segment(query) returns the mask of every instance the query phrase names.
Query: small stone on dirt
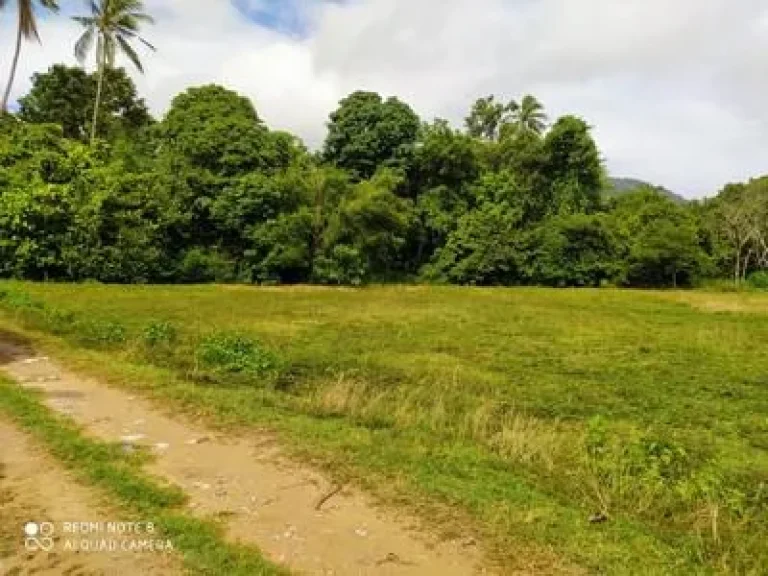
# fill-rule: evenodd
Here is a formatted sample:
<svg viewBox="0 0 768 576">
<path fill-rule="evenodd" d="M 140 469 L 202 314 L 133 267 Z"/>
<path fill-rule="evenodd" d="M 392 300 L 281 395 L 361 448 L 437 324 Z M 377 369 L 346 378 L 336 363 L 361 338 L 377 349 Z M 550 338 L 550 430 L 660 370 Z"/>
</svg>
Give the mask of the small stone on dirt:
<svg viewBox="0 0 768 576">
<path fill-rule="evenodd" d="M 359 528 L 355 530 L 355 534 L 356 534 L 361 537 L 367 537 L 368 535 L 368 531 L 362 528 Z"/>
<path fill-rule="evenodd" d="M 382 560 L 377 561 L 377 565 L 381 565 L 389 563 L 393 563 L 398 564 L 402 563 L 400 558 L 397 554 L 389 552 Z"/>
<path fill-rule="evenodd" d="M 123 444 L 134 444 L 140 441 L 146 437 L 142 434 L 136 434 L 124 436 L 120 439 Z"/>
<path fill-rule="evenodd" d="M 167 443 L 162 442 L 160 443 L 156 443 L 154 447 L 156 451 L 164 451 L 166 450 L 171 446 Z"/>
<path fill-rule="evenodd" d="M 188 445 L 197 445 L 205 443 L 210 441 L 210 437 L 205 436 L 198 438 L 189 440 L 185 443 Z"/>
<path fill-rule="evenodd" d="M 210 484 L 205 483 L 197 481 L 193 483 L 193 486 L 202 490 L 208 490 L 211 488 Z"/>
</svg>

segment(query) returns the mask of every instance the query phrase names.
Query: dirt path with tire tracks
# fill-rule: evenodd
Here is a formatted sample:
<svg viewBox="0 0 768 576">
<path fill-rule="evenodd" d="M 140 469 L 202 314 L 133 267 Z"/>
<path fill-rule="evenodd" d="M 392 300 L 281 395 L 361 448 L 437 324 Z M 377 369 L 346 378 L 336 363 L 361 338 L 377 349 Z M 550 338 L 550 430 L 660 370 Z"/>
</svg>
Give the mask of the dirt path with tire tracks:
<svg viewBox="0 0 768 576">
<path fill-rule="evenodd" d="M 3 370 L 22 385 L 43 391 L 50 406 L 74 419 L 91 434 L 103 440 L 122 442 L 126 450 L 146 448 L 158 456 L 148 470 L 178 485 L 190 495 L 190 511 L 203 517 L 216 517 L 225 521 L 230 539 L 257 546 L 272 560 L 304 574 L 339 575 L 411 575 L 462 576 L 485 573 L 475 541 L 441 541 L 416 529 L 417 519 L 378 508 L 364 495 L 354 490 L 333 485 L 318 472 L 286 459 L 272 440 L 267 437 L 236 438 L 223 436 L 168 415 L 145 400 L 66 371 L 49 358 L 36 356 L 31 350 L 7 342 L 0 344 L 0 353 L 5 359 Z"/>
</svg>

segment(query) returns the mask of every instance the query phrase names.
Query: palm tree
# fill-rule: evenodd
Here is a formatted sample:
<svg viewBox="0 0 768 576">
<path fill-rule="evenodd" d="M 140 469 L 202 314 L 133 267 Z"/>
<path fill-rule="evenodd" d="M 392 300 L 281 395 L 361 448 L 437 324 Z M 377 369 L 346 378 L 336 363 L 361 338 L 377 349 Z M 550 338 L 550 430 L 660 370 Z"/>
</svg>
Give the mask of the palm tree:
<svg viewBox="0 0 768 576">
<path fill-rule="evenodd" d="M 548 118 L 544 112 L 543 106 L 533 95 L 526 95 L 518 106 L 513 110 L 513 118 L 518 127 L 522 129 L 538 135 L 542 134 L 546 127 Z"/>
<path fill-rule="evenodd" d="M 5 90 L 0 111 L 5 112 L 8 110 L 8 104 L 18 65 L 23 38 L 29 41 L 33 39 L 40 41 L 35 14 L 35 0 L 17 0 L 18 12 L 18 20 L 16 46 L 10 72 L 10 76 Z M 39 0 L 39 4 L 43 7 L 54 12 L 58 10 L 58 5 L 56 0 Z M 8 0 L 0 0 L 0 9 L 4 8 Z"/>
<path fill-rule="evenodd" d="M 137 40 L 154 51 L 155 47 L 139 35 L 141 23 L 154 24 L 153 18 L 144 12 L 144 2 L 140 0 L 90 0 L 89 4 L 91 12 L 90 16 L 77 16 L 72 18 L 85 27 L 85 31 L 75 44 L 75 55 L 83 64 L 96 40 L 96 60 L 98 71 L 98 83 L 91 130 L 91 145 L 95 141 L 97 126 L 98 112 L 100 107 L 104 80 L 105 70 L 113 67 L 116 53 L 119 49 L 130 60 L 139 72 L 143 73 L 143 67 L 137 53 L 131 45 L 131 41 Z"/>
</svg>

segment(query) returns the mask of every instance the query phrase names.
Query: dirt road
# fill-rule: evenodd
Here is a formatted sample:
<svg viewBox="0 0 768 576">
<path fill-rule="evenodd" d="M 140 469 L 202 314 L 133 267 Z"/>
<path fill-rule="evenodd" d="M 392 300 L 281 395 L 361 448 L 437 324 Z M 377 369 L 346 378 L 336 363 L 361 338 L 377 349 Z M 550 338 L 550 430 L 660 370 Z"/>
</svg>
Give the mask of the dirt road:
<svg viewBox="0 0 768 576">
<path fill-rule="evenodd" d="M 109 510 L 97 495 L 73 481 L 65 471 L 14 427 L 0 420 L 0 575 L 18 574 L 87 576 L 123 574 L 139 574 L 156 576 L 182 574 L 180 563 L 174 554 L 166 551 L 141 553 L 121 551 L 119 547 L 125 543 L 127 549 L 134 540 L 123 536 L 109 536 L 109 540 L 117 543 L 117 551 L 96 553 L 78 551 L 84 539 L 91 543 L 107 538 L 84 538 L 63 532 L 64 523 L 81 522 L 103 523 L 128 521 L 118 513 Z M 24 534 L 24 528 L 29 522 L 48 523 L 53 527 L 52 541 L 46 541 L 47 528 L 40 534 Z M 42 549 L 51 546 L 50 552 Z"/>
<path fill-rule="evenodd" d="M 446 542 L 417 530 L 418 522 L 413 518 L 377 508 L 366 496 L 352 489 L 336 487 L 316 471 L 286 459 L 268 436 L 241 438 L 225 437 L 166 413 L 142 399 L 68 372 L 46 357 L 39 357 L 20 346 L 4 343 L 0 352 L 6 361 L 3 368 L 8 375 L 25 386 L 43 390 L 50 406 L 74 419 L 91 434 L 103 440 L 122 442 L 126 450 L 146 447 L 158 456 L 148 470 L 180 486 L 190 495 L 190 510 L 199 516 L 225 519 L 231 539 L 258 546 L 272 560 L 305 574 L 362 575 L 417 575 L 462 576 L 487 572 L 481 567 L 481 555 L 472 539 Z"/>
</svg>

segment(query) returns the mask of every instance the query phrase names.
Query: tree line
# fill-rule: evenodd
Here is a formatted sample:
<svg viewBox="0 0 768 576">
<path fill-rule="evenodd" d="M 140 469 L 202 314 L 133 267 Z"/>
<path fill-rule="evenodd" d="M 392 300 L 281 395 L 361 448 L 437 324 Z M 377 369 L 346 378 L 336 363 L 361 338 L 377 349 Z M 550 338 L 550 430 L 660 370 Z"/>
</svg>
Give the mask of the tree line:
<svg viewBox="0 0 768 576">
<path fill-rule="evenodd" d="M 121 49 L 141 71 L 142 66 L 130 43 L 139 39 L 139 25 L 152 21 L 138 0 L 104 0 L 92 3 L 91 14 L 78 20 L 86 28 L 75 49 L 82 58 L 95 43 L 98 66 L 93 74 L 60 64 L 33 76 L 31 90 L 19 100 L 17 113 L 0 115 L 0 277 L 115 282 L 219 282 L 357 284 L 368 282 L 411 281 L 480 285 L 623 286 L 689 286 L 704 278 L 763 279 L 768 265 L 768 178 L 726 186 L 713 200 L 676 203 L 649 186 L 615 196 L 588 123 L 569 114 L 551 121 L 535 96 L 505 102 L 491 95 L 474 102 L 461 130 L 440 119 L 425 122 L 402 100 L 360 90 L 347 96 L 330 116 L 322 149 L 310 152 L 296 136 L 267 127 L 250 100 L 219 85 L 192 87 L 175 97 L 163 119 L 154 119 L 124 69 L 114 67 L 114 53 Z"/>
</svg>

